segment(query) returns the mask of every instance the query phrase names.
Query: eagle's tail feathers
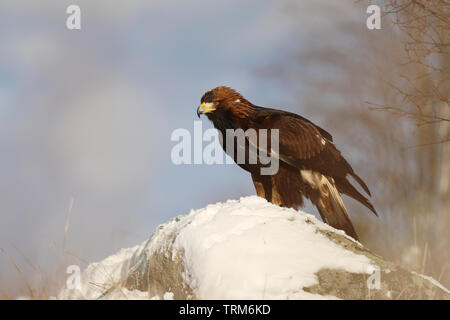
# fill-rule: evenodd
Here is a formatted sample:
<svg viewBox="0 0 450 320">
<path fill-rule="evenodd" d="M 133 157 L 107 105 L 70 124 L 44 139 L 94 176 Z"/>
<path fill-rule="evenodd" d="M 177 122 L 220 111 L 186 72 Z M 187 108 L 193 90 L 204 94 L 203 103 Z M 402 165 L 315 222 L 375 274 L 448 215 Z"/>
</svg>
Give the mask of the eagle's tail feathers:
<svg viewBox="0 0 450 320">
<path fill-rule="evenodd" d="M 370 191 L 369 189 L 362 179 L 357 175 L 355 174 L 357 173 L 352 172 L 351 175 L 358 183 L 370 197 L 371 195 Z"/>
<path fill-rule="evenodd" d="M 328 179 L 324 179 L 327 180 L 323 186 L 322 185 L 320 198 L 315 203 L 322 218 L 324 222 L 335 228 L 342 230 L 348 235 L 359 241 L 358 236 L 351 221 L 342 199 L 336 187 Z"/>
<path fill-rule="evenodd" d="M 336 179 L 336 185 L 339 191 L 358 201 L 368 208 L 369 209 L 377 216 L 378 216 L 378 214 L 374 207 L 366 197 L 365 197 L 359 192 L 356 189 L 348 180 L 344 178 L 345 179 Z"/>
</svg>

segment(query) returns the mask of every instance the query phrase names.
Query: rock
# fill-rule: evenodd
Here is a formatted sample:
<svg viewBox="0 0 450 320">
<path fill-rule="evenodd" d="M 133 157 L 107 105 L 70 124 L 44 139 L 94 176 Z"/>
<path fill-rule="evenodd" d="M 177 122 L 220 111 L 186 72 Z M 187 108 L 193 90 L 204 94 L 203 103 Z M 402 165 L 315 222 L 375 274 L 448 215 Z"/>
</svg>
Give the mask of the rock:
<svg viewBox="0 0 450 320">
<path fill-rule="evenodd" d="M 103 290 L 104 298 L 117 298 L 114 292 L 120 285 L 129 293 L 137 292 L 136 297 L 142 297 L 143 292 L 154 298 L 195 299 L 450 299 L 450 292 L 435 280 L 409 271 L 385 260 L 372 253 L 358 242 L 318 220 L 312 215 L 274 205 L 254 196 L 208 206 L 204 208 L 176 218 L 159 227 L 149 242 L 131 250 L 126 258 L 122 251 L 122 267 L 115 266 L 114 281 L 109 284 L 110 291 Z M 79 292 L 81 297 L 92 298 L 86 288 L 96 270 L 88 267 L 84 275 L 83 286 Z M 105 268 L 101 263 L 95 266 Z M 110 257 L 106 261 L 115 261 Z M 102 292 L 96 291 L 97 296 Z"/>
</svg>

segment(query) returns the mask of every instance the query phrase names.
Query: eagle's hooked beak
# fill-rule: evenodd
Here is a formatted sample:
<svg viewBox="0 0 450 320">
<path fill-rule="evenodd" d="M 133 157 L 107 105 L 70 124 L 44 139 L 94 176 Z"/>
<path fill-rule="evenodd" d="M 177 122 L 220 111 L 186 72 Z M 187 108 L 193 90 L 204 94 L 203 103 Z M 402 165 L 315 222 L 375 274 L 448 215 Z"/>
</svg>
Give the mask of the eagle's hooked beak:
<svg viewBox="0 0 450 320">
<path fill-rule="evenodd" d="M 208 103 L 202 102 L 200 106 L 197 109 L 197 114 L 200 119 L 200 115 L 203 114 L 209 113 L 217 109 L 216 108 L 215 103 L 209 102 Z"/>
</svg>

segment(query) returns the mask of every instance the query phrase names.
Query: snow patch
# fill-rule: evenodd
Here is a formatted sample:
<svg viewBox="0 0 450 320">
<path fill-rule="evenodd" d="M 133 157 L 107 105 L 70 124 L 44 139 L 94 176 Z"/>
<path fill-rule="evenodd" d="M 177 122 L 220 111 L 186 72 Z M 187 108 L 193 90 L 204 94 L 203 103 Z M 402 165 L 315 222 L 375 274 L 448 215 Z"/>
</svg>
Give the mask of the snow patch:
<svg viewBox="0 0 450 320">
<path fill-rule="evenodd" d="M 317 220 L 313 215 L 274 205 L 257 196 L 243 198 L 239 201 L 231 200 L 224 203 L 220 203 L 192 212 L 187 216 L 180 219 L 179 223 L 170 223 L 160 231 L 166 235 L 178 234 L 172 248 L 182 254 L 185 267 L 189 274 L 185 280 L 193 290 L 196 297 L 204 299 L 303 299 L 324 297 L 306 292 L 301 289 L 318 283 L 315 273 L 323 268 L 339 269 L 355 273 L 367 273 L 372 262 L 365 256 L 359 255 L 338 246 L 317 230 L 319 229 L 335 230 Z"/>
<path fill-rule="evenodd" d="M 201 299 L 326 299 L 337 298 L 304 292 L 303 287 L 309 287 L 319 283 L 315 273 L 322 269 L 337 269 L 355 273 L 369 273 L 371 262 L 366 256 L 356 254 L 330 241 L 320 230 L 331 231 L 343 235 L 343 231 L 338 231 L 319 221 L 312 215 L 274 205 L 256 196 L 252 196 L 215 204 L 199 210 L 193 210 L 187 215 L 179 216 L 165 224 L 158 227 L 152 239 L 132 248 L 124 249 L 100 262 L 90 264 L 82 274 L 80 288 L 76 290 L 63 289 L 57 297 L 61 299 L 96 299 L 110 287 L 126 276 L 128 272 L 138 261 L 144 249 L 148 248 L 150 257 L 152 253 L 169 251 L 181 257 L 185 271 L 183 275 L 185 283 L 191 288 L 195 297 Z M 173 299 L 173 293 L 167 292 L 161 297 L 148 297 L 148 293 L 135 290 L 131 292 L 121 287 L 105 297 L 111 299 Z"/>
</svg>

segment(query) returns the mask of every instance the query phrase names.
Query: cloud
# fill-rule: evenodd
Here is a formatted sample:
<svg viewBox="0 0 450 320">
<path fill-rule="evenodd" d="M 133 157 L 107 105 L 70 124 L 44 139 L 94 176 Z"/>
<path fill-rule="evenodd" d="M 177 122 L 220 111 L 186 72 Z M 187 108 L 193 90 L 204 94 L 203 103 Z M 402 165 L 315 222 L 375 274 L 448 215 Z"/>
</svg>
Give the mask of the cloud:
<svg viewBox="0 0 450 320">
<path fill-rule="evenodd" d="M 82 95 L 78 98 L 68 102 L 68 106 L 63 110 L 52 136 L 56 138 L 56 148 L 62 167 L 61 174 L 69 174 L 70 178 L 80 184 L 87 185 L 91 188 L 121 188 L 124 192 L 133 185 L 144 183 L 148 180 L 152 167 L 152 157 L 157 156 L 153 154 L 152 141 L 157 132 L 149 125 L 152 119 L 150 115 L 148 105 L 159 105 L 155 100 L 141 97 L 139 92 L 134 88 L 125 84 L 108 84 L 100 88 L 88 96 Z"/>
<path fill-rule="evenodd" d="M 75 4 L 81 7 L 83 15 L 94 16 L 112 21 L 125 21 L 142 9 L 163 2 L 163 0 L 154 0 L 150 1 L 140 0 L 133 0 L 113 2 L 105 0 L 98 0 L 94 2 L 87 0 L 79 0 L 74 3 L 74 1 L 68 0 L 60 0 L 57 2 L 50 0 L 42 0 L 38 1 L 30 0 L 21 0 L 20 2 L 12 0 L 3 0 L 0 6 L 0 10 L 6 10 L 11 14 L 21 14 L 26 15 L 40 13 L 38 14 L 46 15 L 51 14 L 53 18 L 63 20 L 66 15 L 66 8 L 70 5 Z"/>
</svg>

